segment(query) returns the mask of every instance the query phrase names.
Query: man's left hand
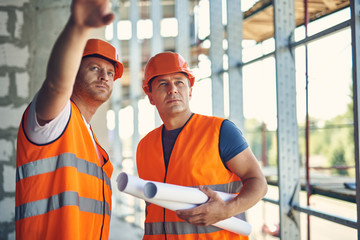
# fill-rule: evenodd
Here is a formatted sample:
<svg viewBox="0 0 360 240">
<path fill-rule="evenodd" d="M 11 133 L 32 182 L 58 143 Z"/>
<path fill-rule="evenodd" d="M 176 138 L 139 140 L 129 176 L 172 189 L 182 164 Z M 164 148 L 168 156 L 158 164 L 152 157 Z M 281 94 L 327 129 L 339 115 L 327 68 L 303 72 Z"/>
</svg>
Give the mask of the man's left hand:
<svg viewBox="0 0 360 240">
<path fill-rule="evenodd" d="M 183 210 L 177 210 L 176 212 L 178 217 L 192 224 L 202 226 L 207 226 L 225 219 L 228 218 L 226 210 L 226 202 L 222 200 L 220 196 L 210 188 L 206 186 L 200 186 L 199 189 L 206 194 L 209 198 L 207 202 L 197 207 L 191 209 Z"/>
</svg>

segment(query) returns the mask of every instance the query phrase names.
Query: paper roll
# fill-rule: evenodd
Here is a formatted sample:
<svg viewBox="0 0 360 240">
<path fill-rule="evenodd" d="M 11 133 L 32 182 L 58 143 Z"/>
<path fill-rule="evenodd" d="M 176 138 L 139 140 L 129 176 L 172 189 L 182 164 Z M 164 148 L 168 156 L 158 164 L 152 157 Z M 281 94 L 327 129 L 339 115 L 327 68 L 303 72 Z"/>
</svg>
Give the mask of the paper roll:
<svg viewBox="0 0 360 240">
<path fill-rule="evenodd" d="M 131 195 L 145 200 L 146 201 L 168 209 L 174 211 L 184 209 L 190 209 L 196 207 L 197 205 L 192 203 L 173 201 L 167 200 L 165 194 L 161 194 L 166 199 L 161 199 L 149 198 L 145 196 L 144 190 L 147 183 L 158 183 L 156 182 L 146 181 L 137 177 L 121 172 L 117 179 L 118 189 L 121 191 Z M 251 231 L 251 225 L 243 220 L 233 217 L 232 217 L 213 224 L 212 225 L 220 228 L 226 230 L 239 234 L 246 236 L 250 235 Z M 149 186 L 153 187 L 153 185 L 149 184 Z M 189 195 L 188 198 L 192 198 Z M 199 189 L 198 191 L 202 193 Z M 190 200 L 193 202 L 195 200 Z"/>
<path fill-rule="evenodd" d="M 147 198 L 144 194 L 144 187 L 147 182 L 148 184 L 148 182 L 142 179 L 128 174 L 124 172 L 123 172 L 118 175 L 116 182 L 117 180 L 118 189 L 122 192 L 129 194 L 135 197 L 140 198 L 146 201 L 157 205 L 174 211 L 176 210 L 185 209 L 189 209 L 195 207 L 197 206 L 193 204 L 184 203 L 180 202 L 174 202 L 161 200 L 151 199 Z"/>
<path fill-rule="evenodd" d="M 144 193 L 147 198 L 153 199 L 173 201 L 190 203 L 195 204 L 203 204 L 208 200 L 208 196 L 197 188 L 182 186 L 171 184 L 152 181 L 146 183 L 144 187 Z M 223 201 L 227 201 L 233 199 L 237 195 L 223 192 L 215 191 L 222 199 Z"/>
</svg>

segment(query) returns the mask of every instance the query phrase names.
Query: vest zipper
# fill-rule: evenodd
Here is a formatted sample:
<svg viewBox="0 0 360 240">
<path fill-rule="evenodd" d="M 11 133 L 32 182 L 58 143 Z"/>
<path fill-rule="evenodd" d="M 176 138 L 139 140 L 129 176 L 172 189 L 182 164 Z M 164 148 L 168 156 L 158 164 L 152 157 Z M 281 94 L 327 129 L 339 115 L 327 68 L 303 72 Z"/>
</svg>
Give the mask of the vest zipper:
<svg viewBox="0 0 360 240">
<path fill-rule="evenodd" d="M 164 210 L 163 224 L 163 228 L 164 232 L 165 240 L 167 240 L 166 227 L 165 228 L 166 222 L 165 216 L 166 210 L 164 207 L 163 212 Z M 167 172 L 167 168 L 165 168 L 165 172 L 164 183 L 166 183 Z M 170 158 L 169 161 L 170 163 Z"/>
<path fill-rule="evenodd" d="M 163 223 L 164 223 L 163 227 L 165 240 L 167 239 L 167 237 L 165 227 L 166 222 L 165 219 L 165 210 L 166 212 L 165 208 L 163 209 L 164 213 L 164 219 Z"/>
<path fill-rule="evenodd" d="M 101 168 L 102 170 L 102 187 L 103 203 L 103 216 L 101 230 L 100 236 L 100 240 L 102 239 L 103 230 L 104 226 L 105 216 L 105 207 L 106 203 L 105 199 L 104 186 L 105 188 L 104 183 L 105 185 L 104 176 L 104 172 L 103 168 L 104 164 Z"/>
</svg>

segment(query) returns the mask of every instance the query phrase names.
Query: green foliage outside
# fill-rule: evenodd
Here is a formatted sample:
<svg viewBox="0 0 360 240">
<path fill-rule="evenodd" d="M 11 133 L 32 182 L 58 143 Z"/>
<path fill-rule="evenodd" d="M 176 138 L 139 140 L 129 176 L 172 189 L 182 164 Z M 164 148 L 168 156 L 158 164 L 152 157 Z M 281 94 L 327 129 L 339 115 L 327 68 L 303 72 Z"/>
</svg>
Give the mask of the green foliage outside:
<svg viewBox="0 0 360 240">
<path fill-rule="evenodd" d="M 320 122 L 316 119 L 310 119 L 310 140 L 309 144 L 310 166 L 312 166 L 311 162 L 311 158 L 315 156 L 319 156 L 327 161 L 320 166 L 315 167 L 325 167 L 323 168 L 336 167 L 341 167 L 338 169 L 334 168 L 328 171 L 330 174 L 355 177 L 355 172 L 354 168 L 344 169 L 343 166 L 355 166 L 353 126 L 353 103 L 348 104 L 347 111 L 343 114 L 338 116 L 325 122 Z M 252 150 L 260 162 L 262 159 L 262 123 L 254 119 L 247 119 L 246 124 L 246 137 Z M 269 166 L 277 166 L 277 136 L 276 131 L 272 131 L 266 130 L 266 161 Z M 302 167 L 305 163 L 305 124 L 299 124 L 299 142 L 299 151 Z"/>
<path fill-rule="evenodd" d="M 263 160 L 262 159 L 262 144 L 263 146 L 262 137 L 262 123 L 257 121 L 256 119 L 248 119 L 246 122 L 246 138 L 252 150 L 259 161 Z M 272 166 L 276 166 L 277 160 L 277 140 L 276 131 L 272 131 L 266 130 L 266 145 L 265 143 L 266 151 L 266 161 L 268 165 Z"/>
</svg>

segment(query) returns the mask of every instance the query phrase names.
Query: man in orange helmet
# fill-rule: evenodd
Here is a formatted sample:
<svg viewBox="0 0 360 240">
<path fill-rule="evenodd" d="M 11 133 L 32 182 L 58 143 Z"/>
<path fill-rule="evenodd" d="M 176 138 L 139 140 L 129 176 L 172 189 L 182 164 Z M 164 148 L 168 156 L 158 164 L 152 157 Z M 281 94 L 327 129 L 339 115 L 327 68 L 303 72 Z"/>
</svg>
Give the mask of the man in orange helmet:
<svg viewBox="0 0 360 240">
<path fill-rule="evenodd" d="M 171 211 L 149 203 L 146 208 L 145 231 L 144 239 L 165 239 L 169 240 L 176 239 L 248 239 L 248 237 L 235 234 L 210 225 L 217 222 L 242 213 L 257 203 L 267 193 L 267 184 L 256 159 L 238 128 L 230 121 L 222 118 L 206 116 L 192 113 L 189 106 L 195 79 L 186 62 L 180 55 L 170 52 L 164 52 L 156 55 L 149 60 L 145 69 L 145 76 L 143 82 L 143 89 L 147 95 L 151 104 L 155 105 L 164 124 L 149 133 L 140 141 L 137 151 L 137 168 L 139 177 L 148 180 L 193 187 L 199 187 L 209 198 L 208 202 L 195 208 L 186 210 Z M 225 202 L 213 190 L 239 194 L 233 200 Z"/>
<path fill-rule="evenodd" d="M 16 207 L 15 212 L 16 239 L 108 239 L 109 233 L 111 209 L 111 187 L 110 180 L 113 168 L 108 156 L 104 149 L 100 146 L 89 124 L 99 106 L 109 99 L 113 88 L 113 82 L 122 76 L 123 66 L 119 61 L 115 48 L 106 42 L 96 39 L 87 40 L 92 29 L 102 27 L 112 22 L 114 17 L 109 8 L 109 1 L 103 0 L 84 1 L 80 0 L 72 0 L 71 15 L 64 29 L 58 38 L 54 46 L 48 63 L 46 77 L 41 88 L 23 115 L 18 134 L 17 143 Z"/>
</svg>

